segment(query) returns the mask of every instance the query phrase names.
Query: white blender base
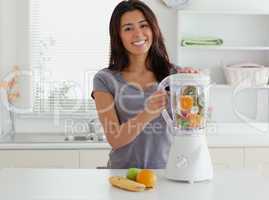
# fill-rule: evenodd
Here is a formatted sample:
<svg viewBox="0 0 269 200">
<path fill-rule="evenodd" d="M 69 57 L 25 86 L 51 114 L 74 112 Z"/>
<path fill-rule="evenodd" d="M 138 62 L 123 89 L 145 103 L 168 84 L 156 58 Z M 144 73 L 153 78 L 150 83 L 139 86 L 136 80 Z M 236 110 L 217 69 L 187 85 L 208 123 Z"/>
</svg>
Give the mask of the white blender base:
<svg viewBox="0 0 269 200">
<path fill-rule="evenodd" d="M 213 169 L 211 159 L 206 141 L 204 134 L 190 135 L 186 135 L 182 134 L 180 135 L 176 135 L 172 144 L 165 172 L 165 175 L 168 179 L 180 181 L 186 181 L 190 183 L 203 181 L 207 180 L 211 180 L 213 177 Z"/>
</svg>

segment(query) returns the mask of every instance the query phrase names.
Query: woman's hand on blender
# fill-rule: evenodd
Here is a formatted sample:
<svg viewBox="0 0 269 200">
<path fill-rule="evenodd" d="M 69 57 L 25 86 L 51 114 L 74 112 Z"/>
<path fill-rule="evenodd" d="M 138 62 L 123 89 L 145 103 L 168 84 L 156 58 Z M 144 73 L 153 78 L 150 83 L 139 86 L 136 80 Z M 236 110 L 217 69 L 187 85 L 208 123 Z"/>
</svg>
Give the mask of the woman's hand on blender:
<svg viewBox="0 0 269 200">
<path fill-rule="evenodd" d="M 199 69 L 196 69 L 192 67 L 181 67 L 183 68 L 179 67 L 181 68 L 176 68 L 178 74 L 179 73 L 199 73 Z"/>
<path fill-rule="evenodd" d="M 164 109 L 166 108 L 167 104 L 167 92 L 165 91 L 156 91 L 146 100 L 145 111 L 150 117 L 152 119 L 159 117 L 159 116 Z"/>
</svg>

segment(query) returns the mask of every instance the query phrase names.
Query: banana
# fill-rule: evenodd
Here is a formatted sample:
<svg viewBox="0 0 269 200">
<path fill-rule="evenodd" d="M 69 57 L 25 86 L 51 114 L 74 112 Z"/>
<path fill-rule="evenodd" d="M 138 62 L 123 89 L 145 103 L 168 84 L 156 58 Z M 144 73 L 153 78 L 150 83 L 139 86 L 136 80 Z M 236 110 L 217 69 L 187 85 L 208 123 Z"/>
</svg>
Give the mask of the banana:
<svg viewBox="0 0 269 200">
<path fill-rule="evenodd" d="M 113 186 L 123 189 L 131 191 L 136 192 L 144 191 L 146 187 L 145 186 L 144 184 L 138 183 L 134 181 L 128 179 L 122 176 L 111 176 L 110 178 L 109 176 L 109 181 L 112 185 Z"/>
</svg>

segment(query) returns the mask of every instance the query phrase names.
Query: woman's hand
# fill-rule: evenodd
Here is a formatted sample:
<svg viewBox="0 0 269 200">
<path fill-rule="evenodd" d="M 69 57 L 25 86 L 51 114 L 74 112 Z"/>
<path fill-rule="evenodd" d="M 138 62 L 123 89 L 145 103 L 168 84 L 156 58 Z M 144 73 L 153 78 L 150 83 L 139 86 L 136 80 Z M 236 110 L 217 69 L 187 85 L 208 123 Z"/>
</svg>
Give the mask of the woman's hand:
<svg viewBox="0 0 269 200">
<path fill-rule="evenodd" d="M 163 91 L 156 91 L 146 100 L 145 111 L 148 116 L 152 119 L 159 117 L 159 116 L 164 109 L 166 108 L 167 104 L 167 92 Z"/>
<path fill-rule="evenodd" d="M 191 67 L 183 67 L 181 68 L 176 68 L 178 74 L 179 73 L 199 73 L 199 70 Z"/>
</svg>

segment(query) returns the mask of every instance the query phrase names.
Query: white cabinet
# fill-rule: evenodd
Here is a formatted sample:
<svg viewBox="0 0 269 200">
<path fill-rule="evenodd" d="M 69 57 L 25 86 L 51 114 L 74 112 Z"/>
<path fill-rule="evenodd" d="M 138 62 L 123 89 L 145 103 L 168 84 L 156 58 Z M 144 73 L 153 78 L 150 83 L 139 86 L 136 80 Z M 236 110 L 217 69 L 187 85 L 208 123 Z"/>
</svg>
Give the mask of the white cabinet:
<svg viewBox="0 0 269 200">
<path fill-rule="evenodd" d="M 216 168 L 233 168 L 244 167 L 244 149 L 242 148 L 210 148 L 210 153 L 213 165 Z"/>
<path fill-rule="evenodd" d="M 75 150 L 0 150 L 0 168 L 12 167 L 25 168 L 89 168 L 106 167 L 109 156 L 110 149 L 108 148 L 99 149 L 95 149 Z M 210 147 L 209 149 L 213 164 L 215 168 L 238 168 L 242 167 L 258 169 L 261 173 L 269 174 L 269 147 L 260 148 L 242 147 Z"/>
<path fill-rule="evenodd" d="M 92 149 L 90 150 L 81 150 L 79 151 L 80 157 L 80 168 L 87 168 L 106 167 L 108 162 L 110 149 Z"/>
<path fill-rule="evenodd" d="M 194 66 L 200 68 L 206 68 L 210 69 L 212 79 L 215 83 L 220 84 L 226 83 L 222 67 L 226 64 L 234 64 L 244 62 L 252 62 L 264 65 L 269 65 L 269 28 L 268 24 L 269 18 L 269 12 L 223 11 L 204 11 L 180 10 L 178 13 L 178 20 L 177 25 L 178 29 L 177 34 L 177 64 L 184 66 Z M 181 46 L 181 40 L 185 37 L 207 37 L 207 36 L 220 38 L 224 41 L 222 46 L 184 47 Z"/>
<path fill-rule="evenodd" d="M 243 167 L 244 165 L 244 149 L 242 148 L 210 148 L 210 153 L 214 167 L 220 168 L 224 168 Z M 109 154 L 110 150 L 108 149 L 93 149 L 91 150 L 80 150 L 80 168 L 88 168 L 105 167 L 107 166 L 107 162 L 109 158 Z"/>
<path fill-rule="evenodd" d="M 245 166 L 248 168 L 254 168 L 258 170 L 263 174 L 265 174 L 269 175 L 269 148 L 246 148 L 245 151 Z"/>
<path fill-rule="evenodd" d="M 79 159 L 78 153 L 77 151 L 69 150 L 1 150 L 0 153 L 0 168 L 10 167 L 33 168 L 78 168 L 79 166 Z"/>
<path fill-rule="evenodd" d="M 0 150 L 0 168 L 18 167 L 19 168 L 87 168 L 106 167 L 109 156 L 110 149 L 90 149 L 86 150 Z"/>
</svg>

